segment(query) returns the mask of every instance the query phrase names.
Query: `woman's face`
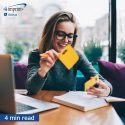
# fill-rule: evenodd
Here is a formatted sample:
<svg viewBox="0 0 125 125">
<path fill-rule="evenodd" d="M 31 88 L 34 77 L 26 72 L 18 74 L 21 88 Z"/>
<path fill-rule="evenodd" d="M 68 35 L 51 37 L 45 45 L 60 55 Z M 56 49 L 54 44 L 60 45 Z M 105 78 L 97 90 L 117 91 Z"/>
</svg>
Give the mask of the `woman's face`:
<svg viewBox="0 0 125 125">
<path fill-rule="evenodd" d="M 71 22 L 62 22 L 58 24 L 57 23 L 56 29 L 54 35 L 53 46 L 53 50 L 54 48 L 57 52 L 61 52 L 63 48 L 64 49 L 67 45 L 68 44 L 72 44 L 74 36 L 75 25 Z"/>
</svg>

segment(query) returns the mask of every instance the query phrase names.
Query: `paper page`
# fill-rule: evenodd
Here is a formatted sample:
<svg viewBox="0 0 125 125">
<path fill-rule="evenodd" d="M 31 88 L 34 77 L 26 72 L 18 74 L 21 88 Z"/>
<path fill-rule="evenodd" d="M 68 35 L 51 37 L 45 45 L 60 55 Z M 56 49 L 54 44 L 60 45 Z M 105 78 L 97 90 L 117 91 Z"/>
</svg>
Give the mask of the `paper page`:
<svg viewBox="0 0 125 125">
<path fill-rule="evenodd" d="M 25 89 L 15 89 L 15 93 L 25 95 L 27 94 L 27 90 Z"/>
<path fill-rule="evenodd" d="M 103 98 L 108 102 L 121 102 L 125 101 L 125 99 L 123 98 L 121 98 L 110 96 L 106 97 L 100 97 Z"/>
<path fill-rule="evenodd" d="M 80 91 L 72 92 L 72 91 L 70 92 L 65 94 L 61 96 L 56 96 L 55 98 L 62 100 L 63 102 L 67 102 L 74 105 L 81 107 L 85 108 L 84 109 L 84 111 L 98 108 L 98 107 L 102 107 L 108 105 L 106 101 L 105 100 L 101 98 L 97 98 L 97 97 L 92 95 L 88 95 L 86 92 Z"/>
</svg>

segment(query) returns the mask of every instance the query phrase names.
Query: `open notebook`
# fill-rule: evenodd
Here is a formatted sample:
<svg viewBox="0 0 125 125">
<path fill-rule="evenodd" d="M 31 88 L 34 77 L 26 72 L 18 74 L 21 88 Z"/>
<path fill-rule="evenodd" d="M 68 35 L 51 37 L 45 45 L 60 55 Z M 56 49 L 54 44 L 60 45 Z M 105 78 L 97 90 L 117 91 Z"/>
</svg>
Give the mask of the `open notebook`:
<svg viewBox="0 0 125 125">
<path fill-rule="evenodd" d="M 98 97 L 91 95 L 87 94 L 87 92 L 79 91 L 71 91 L 63 95 L 59 96 L 54 96 L 53 101 L 67 106 L 78 109 L 78 110 L 87 111 L 99 108 L 106 106 L 110 105 L 109 104 L 109 102 L 118 102 L 125 101 L 125 99 L 114 97 L 110 96 L 106 97 Z"/>
</svg>

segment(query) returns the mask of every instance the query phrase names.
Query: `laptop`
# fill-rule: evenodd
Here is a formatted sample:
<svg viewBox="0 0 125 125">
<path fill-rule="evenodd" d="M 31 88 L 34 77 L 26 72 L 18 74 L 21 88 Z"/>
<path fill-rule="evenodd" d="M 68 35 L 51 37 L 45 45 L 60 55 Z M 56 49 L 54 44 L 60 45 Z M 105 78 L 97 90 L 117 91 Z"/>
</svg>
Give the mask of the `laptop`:
<svg viewBox="0 0 125 125">
<path fill-rule="evenodd" d="M 57 108 L 59 107 L 59 105 L 54 103 L 38 100 L 31 97 L 25 96 L 26 95 L 16 94 L 14 91 L 14 87 L 15 85 L 14 80 L 14 75 L 13 60 L 11 55 L 7 54 L 0 54 L 0 113 L 20 114 L 30 114 L 44 111 Z"/>
</svg>

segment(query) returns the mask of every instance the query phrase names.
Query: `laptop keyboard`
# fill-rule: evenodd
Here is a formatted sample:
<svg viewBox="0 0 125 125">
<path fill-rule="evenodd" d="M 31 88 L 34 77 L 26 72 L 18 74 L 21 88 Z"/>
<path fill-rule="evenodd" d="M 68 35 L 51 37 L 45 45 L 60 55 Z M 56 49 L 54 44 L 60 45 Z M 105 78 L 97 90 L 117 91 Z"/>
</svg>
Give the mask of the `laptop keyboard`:
<svg viewBox="0 0 125 125">
<path fill-rule="evenodd" d="M 18 102 L 16 102 L 16 110 L 17 112 L 21 112 L 31 110 L 36 109 L 36 108 L 22 103 Z"/>
</svg>

